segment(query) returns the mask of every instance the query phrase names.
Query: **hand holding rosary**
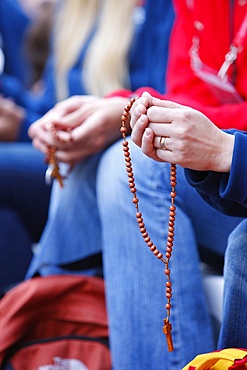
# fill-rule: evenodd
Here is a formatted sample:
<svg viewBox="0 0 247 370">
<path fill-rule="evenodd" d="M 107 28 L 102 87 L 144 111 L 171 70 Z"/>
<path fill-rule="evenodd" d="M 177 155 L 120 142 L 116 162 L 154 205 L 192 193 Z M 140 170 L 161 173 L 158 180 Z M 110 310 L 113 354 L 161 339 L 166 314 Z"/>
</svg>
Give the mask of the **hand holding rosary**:
<svg viewBox="0 0 247 370">
<path fill-rule="evenodd" d="M 132 201 L 136 209 L 136 219 L 141 233 L 145 242 L 155 256 L 165 264 L 164 274 L 166 275 L 166 294 L 167 302 L 165 306 L 167 315 L 164 321 L 163 332 L 166 336 L 168 351 L 172 352 L 174 349 L 172 338 L 172 327 L 169 320 L 171 307 L 172 287 L 172 283 L 170 277 L 170 272 L 169 263 L 172 253 L 174 237 L 175 214 L 176 210 L 175 203 L 176 194 L 175 190 L 176 182 L 176 165 L 171 163 L 170 172 L 170 179 L 171 191 L 170 195 L 171 199 L 168 228 L 168 232 L 165 257 L 163 255 L 156 247 L 151 240 L 146 229 L 143 219 L 142 214 L 139 209 L 139 200 L 136 193 L 137 192 L 131 160 L 128 141 L 126 139 L 127 128 L 126 128 L 125 124 L 127 120 L 132 106 L 137 98 L 133 98 L 124 109 L 121 119 L 121 126 L 120 130 L 122 134 L 123 140 L 122 146 L 125 158 L 125 163 L 130 190 L 133 195 Z M 165 143 L 165 136 L 160 138 L 160 148 L 166 150 Z"/>
</svg>

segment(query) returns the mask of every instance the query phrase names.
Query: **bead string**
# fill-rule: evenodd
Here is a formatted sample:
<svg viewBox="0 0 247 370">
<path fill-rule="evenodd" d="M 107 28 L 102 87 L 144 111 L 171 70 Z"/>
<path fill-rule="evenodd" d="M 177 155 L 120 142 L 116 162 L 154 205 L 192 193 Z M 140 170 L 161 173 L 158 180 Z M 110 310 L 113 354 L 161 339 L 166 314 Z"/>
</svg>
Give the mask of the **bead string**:
<svg viewBox="0 0 247 370">
<path fill-rule="evenodd" d="M 141 233 L 145 242 L 155 256 L 165 264 L 164 274 L 166 275 L 166 294 L 167 302 L 165 306 L 167 315 L 164 321 L 163 332 L 166 336 L 168 351 L 171 352 L 174 350 L 171 331 L 172 327 L 169 321 L 171 307 L 172 287 L 172 283 L 170 277 L 170 272 L 169 263 L 172 253 L 174 237 L 174 231 L 176 207 L 175 204 L 176 193 L 175 188 L 176 184 L 176 165 L 171 163 L 170 174 L 170 179 L 171 191 L 170 195 L 171 199 L 168 228 L 168 234 L 167 238 L 165 259 L 162 254 L 153 243 L 150 238 L 146 229 L 143 219 L 142 214 L 139 209 L 139 200 L 136 194 L 137 190 L 135 186 L 135 182 L 132 165 L 128 142 L 126 138 L 127 129 L 125 125 L 129 115 L 130 110 L 137 98 L 132 98 L 124 110 L 121 117 L 121 126 L 120 130 L 122 134 L 123 140 L 122 146 L 125 158 L 125 164 L 128 177 L 129 187 L 133 197 L 132 202 L 134 203 L 136 210 L 136 219 Z"/>
<path fill-rule="evenodd" d="M 48 164 L 48 167 L 45 174 L 45 180 L 48 185 L 50 185 L 51 184 L 53 179 L 56 179 L 59 183 L 61 188 L 62 187 L 64 186 L 64 180 L 67 176 L 62 176 L 60 172 L 60 168 L 56 158 L 56 150 L 57 150 L 56 146 L 52 145 L 47 148 L 47 156 L 46 160 Z M 71 129 L 69 128 L 65 130 L 65 131 L 69 133 L 70 135 L 68 140 L 62 140 L 57 134 L 57 130 L 56 128 L 53 124 L 50 128 L 51 132 L 53 136 L 56 140 L 64 143 L 68 143 L 72 142 Z"/>
</svg>

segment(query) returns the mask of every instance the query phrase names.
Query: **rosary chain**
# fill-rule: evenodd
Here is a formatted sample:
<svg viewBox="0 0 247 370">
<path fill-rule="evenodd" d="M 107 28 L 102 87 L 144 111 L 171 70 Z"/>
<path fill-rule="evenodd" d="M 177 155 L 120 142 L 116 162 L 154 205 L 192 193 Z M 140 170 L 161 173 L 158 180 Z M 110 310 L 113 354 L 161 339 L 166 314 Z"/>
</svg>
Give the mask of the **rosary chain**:
<svg viewBox="0 0 247 370">
<path fill-rule="evenodd" d="M 124 110 L 121 117 L 121 126 L 120 130 L 123 138 L 123 143 L 122 143 L 125 160 L 125 164 L 128 177 L 129 187 L 133 197 L 132 201 L 136 209 L 136 218 L 140 231 L 145 242 L 155 256 L 162 261 L 165 265 L 164 273 L 167 279 L 166 284 L 166 294 L 167 302 L 165 306 L 167 312 L 167 316 L 164 320 L 163 332 L 166 336 L 168 349 L 169 353 L 174 350 L 171 332 L 172 328 L 169 320 L 171 307 L 172 289 L 172 283 L 170 277 L 170 273 L 169 262 L 172 254 L 174 238 L 176 208 L 175 203 L 176 193 L 175 188 L 177 184 L 176 179 L 176 165 L 171 163 L 170 174 L 170 179 L 171 191 L 170 195 L 171 199 L 171 203 L 169 213 L 168 233 L 167 238 L 165 258 L 161 252 L 159 251 L 150 238 L 145 226 L 142 215 L 139 209 L 139 200 L 136 193 L 137 192 L 129 148 L 129 144 L 126 138 L 127 129 L 125 124 L 128 118 L 130 110 L 137 98 L 132 98 Z"/>
<path fill-rule="evenodd" d="M 48 150 L 47 159 L 48 167 L 45 175 L 45 179 L 48 185 L 50 185 L 53 179 L 57 179 L 61 188 L 64 186 L 64 182 L 65 176 L 62 176 L 60 172 L 60 168 L 58 162 L 56 158 L 56 150 L 57 150 L 56 146 L 52 145 L 47 148 Z M 71 135 L 67 141 L 61 140 L 57 134 L 57 130 L 53 124 L 50 129 L 53 136 L 57 141 L 64 142 L 72 142 L 71 130 L 69 129 L 65 130 Z"/>
</svg>

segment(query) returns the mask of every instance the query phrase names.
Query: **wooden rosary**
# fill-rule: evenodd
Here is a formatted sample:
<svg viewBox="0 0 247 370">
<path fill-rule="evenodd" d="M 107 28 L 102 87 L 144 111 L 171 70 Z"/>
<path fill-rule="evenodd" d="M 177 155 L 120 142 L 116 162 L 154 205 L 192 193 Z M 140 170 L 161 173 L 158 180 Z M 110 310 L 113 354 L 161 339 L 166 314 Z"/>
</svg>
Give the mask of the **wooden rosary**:
<svg viewBox="0 0 247 370">
<path fill-rule="evenodd" d="M 60 169 L 56 159 L 56 147 L 54 146 L 50 146 L 48 149 L 48 153 L 47 157 L 48 167 L 45 174 L 45 181 L 47 185 L 51 185 L 53 179 L 57 179 L 60 185 L 60 187 L 63 187 L 63 178 L 60 173 Z"/>
<path fill-rule="evenodd" d="M 141 233 L 145 242 L 155 256 L 165 264 L 165 268 L 164 273 L 167 279 L 166 284 L 166 294 L 167 302 L 165 306 L 167 315 L 164 321 L 163 331 L 166 336 L 168 351 L 172 352 L 174 349 L 172 338 L 172 327 L 169 320 L 171 307 L 172 287 L 172 283 L 170 277 L 170 272 L 169 263 L 172 253 L 174 237 L 175 214 L 176 210 L 175 203 L 176 194 L 175 190 L 176 182 L 176 165 L 171 163 L 170 176 L 171 194 L 170 192 L 171 201 L 169 217 L 168 232 L 165 257 L 163 255 L 156 247 L 151 240 L 146 229 L 142 216 L 142 214 L 139 209 L 139 200 L 136 193 L 137 191 L 135 183 L 128 142 L 126 138 L 127 129 L 125 125 L 128 118 L 131 107 L 137 98 L 132 98 L 129 103 L 124 109 L 121 119 L 121 126 L 120 130 L 122 134 L 123 140 L 122 146 L 125 158 L 126 171 L 127 171 L 130 190 L 133 195 L 133 200 L 136 210 L 136 219 Z"/>
<path fill-rule="evenodd" d="M 48 152 L 46 160 L 48 164 L 48 167 L 45 174 L 45 182 L 49 185 L 52 183 L 53 179 L 57 179 L 61 188 L 62 187 L 64 186 L 64 180 L 65 176 L 60 175 L 60 168 L 58 163 L 56 159 L 56 148 L 53 144 L 52 146 L 48 147 Z M 57 134 L 57 131 L 54 125 L 52 125 L 51 130 L 52 134 L 57 141 L 63 142 L 65 143 L 72 142 L 71 130 L 67 128 L 66 132 L 70 133 L 69 139 L 65 141 L 65 140 L 60 139 Z"/>
</svg>

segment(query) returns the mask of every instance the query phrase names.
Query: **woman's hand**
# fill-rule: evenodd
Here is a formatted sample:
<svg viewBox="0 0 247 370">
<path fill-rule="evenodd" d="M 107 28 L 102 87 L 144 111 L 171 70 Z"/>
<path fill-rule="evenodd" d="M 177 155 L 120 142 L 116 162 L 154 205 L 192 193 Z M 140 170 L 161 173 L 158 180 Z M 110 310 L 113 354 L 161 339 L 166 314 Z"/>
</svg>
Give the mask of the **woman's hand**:
<svg viewBox="0 0 247 370">
<path fill-rule="evenodd" d="M 121 137 L 120 131 L 121 123 L 121 117 L 124 106 L 128 103 L 129 99 L 123 98 L 109 98 L 107 99 L 89 96 L 76 96 L 68 99 L 58 104 L 43 117 L 32 125 L 29 130 L 29 134 L 33 141 L 33 145 L 47 155 L 47 146 L 56 145 L 56 157 L 58 161 L 67 163 L 74 165 L 75 163 L 103 150 L 112 143 Z M 52 136 L 51 128 L 53 125 L 57 131 L 56 137 Z"/>
<path fill-rule="evenodd" d="M 142 97 L 135 102 L 131 110 L 131 116 L 132 138 L 135 143 L 140 146 L 145 154 L 155 160 L 178 164 L 184 167 L 196 170 L 211 170 L 221 172 L 230 172 L 234 143 L 234 136 L 226 133 L 217 128 L 208 118 L 197 110 L 168 101 L 158 99 L 151 97 L 148 93 L 144 93 Z"/>
</svg>

